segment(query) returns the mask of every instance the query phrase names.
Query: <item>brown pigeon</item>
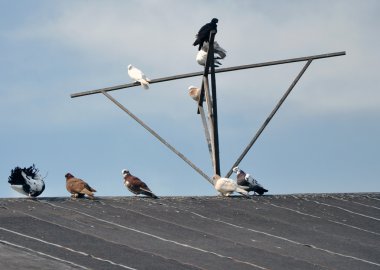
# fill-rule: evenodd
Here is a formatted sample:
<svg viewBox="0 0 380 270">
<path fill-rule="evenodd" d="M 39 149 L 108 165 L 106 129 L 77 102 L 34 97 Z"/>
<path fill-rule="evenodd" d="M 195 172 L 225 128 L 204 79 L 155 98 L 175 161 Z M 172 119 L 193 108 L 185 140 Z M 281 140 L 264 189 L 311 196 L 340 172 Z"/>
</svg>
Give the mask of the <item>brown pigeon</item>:
<svg viewBox="0 0 380 270">
<path fill-rule="evenodd" d="M 71 193 L 71 197 L 78 198 L 82 198 L 86 195 L 93 199 L 94 197 L 94 193 L 92 192 L 96 192 L 96 190 L 92 188 L 84 181 L 82 179 L 76 178 L 70 173 L 65 174 L 66 182 L 66 187 L 67 191 Z"/>
<path fill-rule="evenodd" d="M 124 180 L 124 184 L 128 189 L 128 190 L 136 195 L 142 194 L 153 198 L 156 199 L 158 198 L 149 188 L 144 182 L 137 177 L 132 175 L 128 170 L 124 169 L 122 172 Z"/>
</svg>

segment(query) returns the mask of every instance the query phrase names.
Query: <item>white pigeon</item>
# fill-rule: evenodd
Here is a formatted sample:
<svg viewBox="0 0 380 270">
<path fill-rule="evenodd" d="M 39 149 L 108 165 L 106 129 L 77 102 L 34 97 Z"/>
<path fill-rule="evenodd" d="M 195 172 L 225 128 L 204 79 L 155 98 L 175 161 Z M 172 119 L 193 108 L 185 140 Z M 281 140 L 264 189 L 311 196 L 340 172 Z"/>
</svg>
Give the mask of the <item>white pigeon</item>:
<svg viewBox="0 0 380 270">
<path fill-rule="evenodd" d="M 237 192 L 243 195 L 248 196 L 248 192 L 245 190 L 240 186 L 233 180 L 229 178 L 223 178 L 218 175 L 214 175 L 213 177 L 214 187 L 222 196 L 230 196 L 233 192 Z"/>
<path fill-rule="evenodd" d="M 202 66 L 205 66 L 206 61 L 207 57 L 207 51 L 204 51 L 203 48 L 201 50 L 197 52 L 196 59 L 197 63 Z"/>
<path fill-rule="evenodd" d="M 134 80 L 138 82 L 140 82 L 141 86 L 146 90 L 150 89 L 149 88 L 149 85 L 150 79 L 146 77 L 146 76 L 142 71 L 135 67 L 131 65 L 128 65 L 128 75 Z"/>
<path fill-rule="evenodd" d="M 208 42 L 205 42 L 200 51 L 199 50 L 196 56 L 196 61 L 197 61 L 199 65 L 205 66 L 206 61 L 207 57 L 207 53 L 209 48 L 209 46 Z M 214 53 L 219 55 L 219 57 L 215 58 L 214 59 L 214 65 L 217 67 L 221 65 L 221 63 L 217 60 L 220 59 L 224 59 L 226 56 L 226 51 L 222 48 L 219 45 L 215 40 L 214 45 Z"/>
<path fill-rule="evenodd" d="M 220 58 L 220 59 L 224 59 L 225 58 L 227 53 L 226 50 L 221 47 L 220 46 L 215 40 L 214 42 L 214 53 L 218 54 Z M 208 44 L 207 45 L 208 47 Z"/>
<path fill-rule="evenodd" d="M 189 89 L 189 96 L 194 100 L 198 102 L 200 97 L 200 91 L 201 93 L 200 89 L 194 86 L 189 86 L 188 91 Z"/>
</svg>

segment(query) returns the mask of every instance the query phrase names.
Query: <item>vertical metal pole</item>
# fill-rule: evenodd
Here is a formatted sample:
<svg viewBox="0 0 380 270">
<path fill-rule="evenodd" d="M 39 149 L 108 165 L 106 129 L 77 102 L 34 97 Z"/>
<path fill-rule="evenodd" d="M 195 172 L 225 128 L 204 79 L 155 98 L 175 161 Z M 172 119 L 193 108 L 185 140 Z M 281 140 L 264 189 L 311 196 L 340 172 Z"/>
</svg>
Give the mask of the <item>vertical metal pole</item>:
<svg viewBox="0 0 380 270">
<path fill-rule="evenodd" d="M 225 177 L 229 178 L 232 173 L 233 168 L 239 165 L 242 160 L 256 141 L 273 117 L 285 100 L 297 83 L 311 63 L 313 59 L 310 59 L 305 65 L 288 89 L 277 104 L 276 106 L 270 114 L 249 144 L 237 160 L 233 165 Z"/>
<path fill-rule="evenodd" d="M 218 124 L 217 105 L 216 82 L 215 76 L 214 53 L 214 43 L 215 31 L 213 34 L 213 31 L 210 35 L 209 48 L 208 57 L 210 57 L 210 70 L 211 80 L 212 102 L 212 121 L 213 125 L 212 126 L 213 145 L 214 153 L 213 151 L 215 163 L 214 170 L 214 174 L 220 175 L 220 168 L 219 145 Z"/>
<path fill-rule="evenodd" d="M 215 74 L 214 60 L 214 54 L 213 45 L 216 32 L 211 30 L 209 40 L 209 48 L 205 65 L 205 67 L 202 79 L 202 84 L 200 96 L 198 103 L 198 115 L 203 109 L 203 100 L 206 95 L 206 103 L 208 112 L 209 120 L 209 131 L 211 139 L 212 152 L 212 156 L 211 156 L 214 172 L 220 175 L 219 154 L 219 150 L 218 135 L 215 141 L 215 132 L 214 109 L 214 97 L 210 93 L 208 81 L 208 75 L 211 67 L 212 70 Z M 214 76 L 214 86 L 215 84 L 215 75 Z M 216 129 L 216 136 L 218 133 Z M 217 142 L 217 144 L 214 143 Z"/>
</svg>

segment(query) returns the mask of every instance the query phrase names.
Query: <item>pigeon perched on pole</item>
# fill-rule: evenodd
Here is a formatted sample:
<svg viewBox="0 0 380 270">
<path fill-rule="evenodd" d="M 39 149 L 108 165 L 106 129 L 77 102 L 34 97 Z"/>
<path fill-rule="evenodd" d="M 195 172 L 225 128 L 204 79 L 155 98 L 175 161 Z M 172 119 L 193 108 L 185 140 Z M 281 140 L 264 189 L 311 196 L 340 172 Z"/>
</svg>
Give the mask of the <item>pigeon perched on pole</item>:
<svg viewBox="0 0 380 270">
<path fill-rule="evenodd" d="M 149 189 L 149 188 L 144 182 L 137 177 L 132 175 L 129 171 L 129 170 L 124 169 L 123 168 L 122 173 L 124 180 L 124 184 L 128 189 L 131 192 L 136 195 L 142 194 L 155 199 L 159 198 Z"/>
<path fill-rule="evenodd" d="M 222 196 L 230 196 L 233 192 L 237 192 L 245 196 L 248 196 L 248 192 L 242 187 L 237 184 L 234 180 L 227 178 L 223 178 L 218 175 L 214 175 L 213 177 L 214 187 Z"/>
<path fill-rule="evenodd" d="M 214 43 L 214 54 L 217 54 L 218 56 L 219 57 L 214 57 L 214 66 L 216 67 L 220 67 L 218 66 L 223 65 L 217 60 L 224 59 L 226 56 L 226 50 L 224 50 L 215 40 Z M 206 41 L 203 45 L 201 50 L 199 51 L 198 52 L 196 56 L 196 61 L 197 61 L 199 65 L 205 66 L 207 58 L 207 54 L 209 49 L 209 45 Z"/>
<path fill-rule="evenodd" d="M 198 102 L 200 97 L 200 89 L 197 87 L 193 86 L 189 86 L 188 91 L 189 89 L 189 96 L 194 100 Z"/>
<path fill-rule="evenodd" d="M 146 77 L 146 76 L 142 71 L 135 67 L 131 65 L 128 65 L 128 75 L 134 80 L 138 82 L 140 82 L 141 86 L 146 90 L 150 89 L 149 88 L 149 85 L 150 79 Z"/>
<path fill-rule="evenodd" d="M 72 194 L 71 197 L 76 198 L 82 198 L 86 195 L 92 199 L 94 198 L 94 192 L 96 192 L 96 190 L 89 186 L 84 180 L 74 177 L 71 173 L 67 173 L 65 176 L 66 180 L 66 188 L 68 192 Z"/>
<path fill-rule="evenodd" d="M 20 193 L 27 196 L 31 197 L 35 197 L 39 196 L 43 192 L 45 188 L 45 184 L 40 174 L 38 174 L 39 171 L 34 164 L 31 167 L 25 168 L 15 167 L 12 171 L 11 169 L 11 174 L 8 179 L 8 183 L 11 183 L 11 188 Z"/>
<path fill-rule="evenodd" d="M 247 174 L 242 170 L 238 167 L 234 167 L 233 170 L 233 172 L 237 174 L 237 182 L 240 186 L 244 186 L 248 192 L 252 191 L 257 194 L 262 195 L 266 192 L 268 192 L 268 190 L 258 183 L 256 179 L 255 179 L 249 174 Z"/>
<path fill-rule="evenodd" d="M 208 23 L 201 27 L 196 36 L 196 40 L 194 41 L 193 46 L 199 45 L 198 47 L 198 51 L 200 51 L 202 47 L 204 42 L 208 42 L 210 34 L 210 32 L 214 30 L 217 31 L 217 26 L 218 20 L 217 18 L 213 18 L 210 23 Z"/>
</svg>

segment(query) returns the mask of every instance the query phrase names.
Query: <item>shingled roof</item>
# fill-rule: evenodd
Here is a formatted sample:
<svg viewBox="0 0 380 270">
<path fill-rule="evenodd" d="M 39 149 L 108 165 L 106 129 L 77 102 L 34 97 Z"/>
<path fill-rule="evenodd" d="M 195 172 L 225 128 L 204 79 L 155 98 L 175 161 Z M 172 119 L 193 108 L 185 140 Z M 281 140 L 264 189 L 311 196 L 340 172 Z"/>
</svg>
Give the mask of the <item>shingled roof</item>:
<svg viewBox="0 0 380 270">
<path fill-rule="evenodd" d="M 164 197 L 156 200 L 147 198 L 131 197 L 100 197 L 95 200 L 63 198 L 13 199 L 0 199 L 0 261 L 3 269 L 209 269 L 376 269 L 380 269 L 380 193 L 368 194 L 308 194 L 304 195 L 256 196 L 251 199 L 240 197 L 225 198 L 219 197 Z"/>
</svg>

